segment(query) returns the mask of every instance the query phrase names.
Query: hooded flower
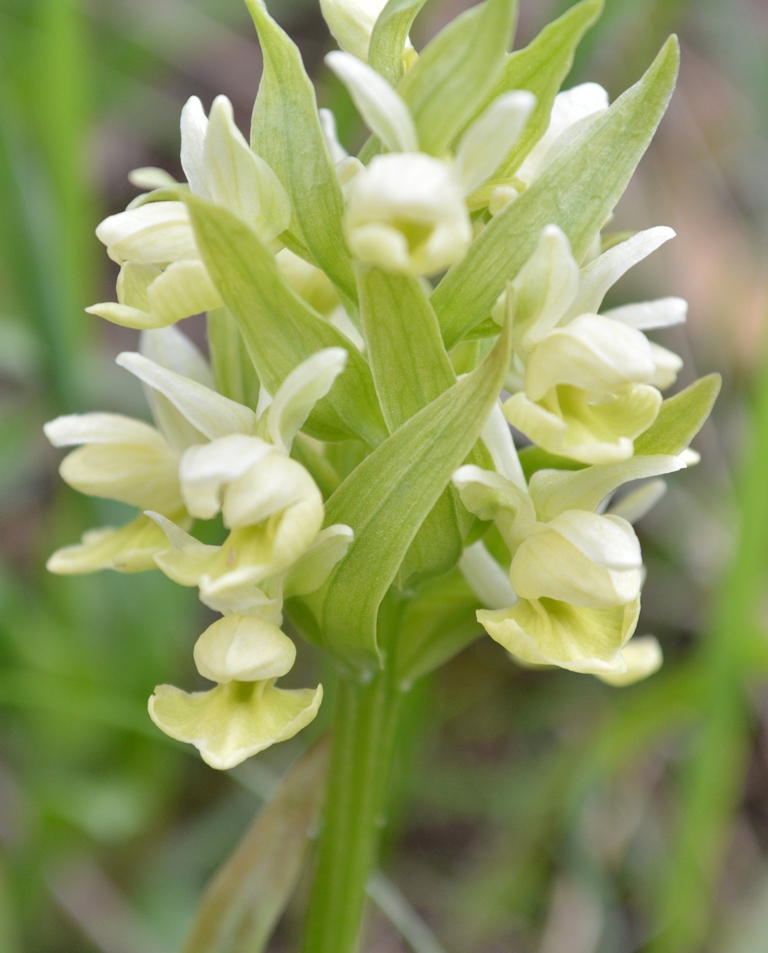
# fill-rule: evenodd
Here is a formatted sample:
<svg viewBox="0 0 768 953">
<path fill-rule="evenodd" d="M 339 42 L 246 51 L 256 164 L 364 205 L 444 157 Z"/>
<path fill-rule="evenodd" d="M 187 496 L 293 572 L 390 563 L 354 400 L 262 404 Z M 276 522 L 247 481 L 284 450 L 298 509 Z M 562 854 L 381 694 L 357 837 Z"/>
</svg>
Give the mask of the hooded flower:
<svg viewBox="0 0 768 953">
<path fill-rule="evenodd" d="M 575 471 L 537 471 L 528 491 L 500 474 L 470 466 L 461 467 L 452 478 L 466 508 L 482 519 L 494 520 L 511 553 L 507 594 L 514 594 L 507 605 L 500 604 L 506 589 L 499 580 L 492 591 L 485 582 L 488 609 L 478 611 L 478 620 L 489 634 L 517 658 L 529 664 L 556 666 L 601 677 L 621 685 L 651 673 L 661 663 L 655 640 L 628 644 L 637 624 L 643 574 L 639 543 L 629 522 L 615 513 L 601 514 L 594 512 L 617 487 L 629 480 L 654 476 L 684 467 L 678 457 L 656 456 Z M 478 572 L 478 557 L 485 558 L 475 551 L 466 563 L 470 582 Z M 486 580 L 495 573 L 486 567 L 482 574 Z"/>
<path fill-rule="evenodd" d="M 174 524 L 189 526 L 191 520 L 182 498 L 178 475 L 179 460 L 186 447 L 207 439 L 197 425 L 202 422 L 189 411 L 187 417 L 158 391 L 148 388 L 148 396 L 157 426 L 117 414 L 95 413 L 59 417 L 45 425 L 46 437 L 57 447 L 81 445 L 63 460 L 60 470 L 63 479 L 75 489 L 86 494 L 114 499 L 142 509 L 157 511 Z M 107 568 L 128 572 L 143 571 L 154 567 L 154 554 L 167 547 L 164 535 L 147 516 L 141 515 L 121 528 L 109 527 L 88 531 L 79 545 L 65 547 L 49 557 L 48 568 L 53 572 L 67 574 L 89 572 Z M 212 380 L 208 365 L 189 339 L 173 328 L 146 333 L 142 340 L 142 355 L 121 355 L 120 361 L 155 369 L 155 374 L 188 381 L 190 387 L 228 404 L 233 404 L 211 390 Z"/>
<path fill-rule="evenodd" d="M 111 258 L 122 266 L 117 285 L 118 302 L 97 304 L 86 310 L 118 324 L 142 329 L 166 326 L 190 315 L 220 307 L 222 302 L 200 259 L 187 211 L 183 201 L 155 201 L 150 194 L 143 203 L 105 219 L 97 229 L 97 237 L 104 243 Z M 181 126 L 182 139 L 181 160 L 192 193 L 229 209 L 254 229 L 263 241 L 274 246 L 278 235 L 289 226 L 291 212 L 289 200 L 280 182 L 264 160 L 253 153 L 234 122 L 231 104 L 225 96 L 218 96 L 207 119 L 199 99 L 193 96 L 182 109 Z"/>
<path fill-rule="evenodd" d="M 667 299 L 596 313 L 608 288 L 625 271 L 673 234 L 670 229 L 652 229 L 612 248 L 580 270 L 572 255 L 566 238 L 557 226 L 549 226 L 543 232 L 536 250 L 497 305 L 493 315 L 498 321 L 507 309 L 512 310 L 515 358 L 507 386 L 513 393 L 504 406 L 505 416 L 515 427 L 548 452 L 587 463 L 606 463 L 631 457 L 634 439 L 648 429 L 657 417 L 662 399 L 659 388 L 671 385 L 682 363 L 676 355 L 647 340 L 644 330 L 685 320 L 686 305 L 679 299 Z"/>
<path fill-rule="evenodd" d="M 322 698 L 322 687 L 287 691 L 276 688 L 274 682 L 292 668 L 295 657 L 295 645 L 275 625 L 260 619 L 229 615 L 215 622 L 200 637 L 194 649 L 195 662 L 201 676 L 219 684 L 207 691 L 188 693 L 169 685 L 159 685 L 149 701 L 149 713 L 156 725 L 169 736 L 198 748 L 204 761 L 215 769 L 229 769 L 273 744 L 291 738 L 315 717 Z"/>
<path fill-rule="evenodd" d="M 455 161 L 445 161 L 420 152 L 416 126 L 406 103 L 382 76 L 349 53 L 333 52 L 325 60 L 346 86 L 364 121 L 390 152 L 374 156 L 368 166 L 356 168 L 345 189 L 347 207 L 344 225 L 348 245 L 355 258 L 390 271 L 434 276 L 464 256 L 473 236 L 465 197 L 491 175 L 519 136 L 535 101 L 530 92 L 512 92 L 499 97 L 465 133 L 457 148 Z"/>
<path fill-rule="evenodd" d="M 154 560 L 164 573 L 181 585 L 199 587 L 201 600 L 218 611 L 253 615 L 280 621 L 283 597 L 307 593 L 318 587 L 348 548 L 353 535 L 347 526 L 337 525 L 322 530 L 324 511 L 322 496 L 306 468 L 288 456 L 295 435 L 318 400 L 326 394 L 345 365 L 346 350 L 331 347 L 314 355 L 290 373 L 257 423 L 260 436 L 236 432 L 188 448 L 179 461 L 180 494 L 190 514 L 201 519 L 210 519 L 220 512 L 229 535 L 221 546 L 204 545 L 159 513 L 150 513 L 173 547 L 157 554 Z"/>
</svg>

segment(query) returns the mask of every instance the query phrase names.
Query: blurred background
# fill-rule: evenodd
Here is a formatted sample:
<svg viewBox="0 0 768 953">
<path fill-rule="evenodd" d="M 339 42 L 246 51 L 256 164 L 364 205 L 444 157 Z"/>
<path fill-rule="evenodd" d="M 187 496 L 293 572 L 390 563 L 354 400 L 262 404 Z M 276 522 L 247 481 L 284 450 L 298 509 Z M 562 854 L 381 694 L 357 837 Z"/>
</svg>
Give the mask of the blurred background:
<svg viewBox="0 0 768 953">
<path fill-rule="evenodd" d="M 585 39 L 566 86 L 595 79 L 614 97 L 639 76 L 669 32 L 679 32 L 684 53 L 680 84 L 658 135 L 617 212 L 617 229 L 671 224 L 679 237 L 622 281 L 610 304 L 678 294 L 691 302 L 689 324 L 658 337 L 687 361 L 682 383 L 715 369 L 724 375 L 724 392 L 696 444 L 704 463 L 669 479 L 669 493 L 639 527 L 649 572 L 640 631 L 658 634 L 667 658 L 662 672 L 639 686 L 617 691 L 582 675 L 518 670 L 491 639 L 481 639 L 408 695 L 391 820 L 369 920 L 366 953 L 765 953 L 768 941 L 768 371 L 764 366 L 768 283 L 768 4 L 753 0 L 607 0 L 604 17 Z M 126 519 L 120 505 L 79 497 L 56 476 L 60 457 L 42 437 L 41 424 L 59 413 L 100 409 L 147 416 L 138 383 L 111 363 L 118 351 L 136 347 L 135 334 L 83 314 L 85 305 L 113 298 L 115 271 L 92 232 L 100 219 L 123 208 L 135 193 L 125 177 L 132 168 L 156 164 L 180 175 L 178 118 L 186 97 L 228 95 L 245 130 L 262 66 L 253 28 L 240 0 L 0 0 L 0 953 L 173 953 L 179 948 L 204 885 L 235 845 L 258 808 L 324 723 L 227 774 L 217 774 L 153 727 L 145 703 L 156 683 L 194 684 L 190 649 L 207 618 L 193 590 L 180 590 L 158 573 L 59 578 L 45 574 L 46 556 L 92 526 Z M 336 110 L 347 146 L 361 140 L 351 105 L 321 64 L 330 41 L 314 1 L 280 0 L 269 7 L 300 45 L 323 102 Z M 571 4 L 566 0 L 522 0 L 517 47 Z M 466 2 L 431 0 L 416 23 L 417 48 Z M 295 951 L 302 889 L 269 950 Z M 315 685 L 321 663 L 304 645 L 295 683 Z M 203 325 L 191 318 L 184 329 L 201 342 Z"/>
</svg>

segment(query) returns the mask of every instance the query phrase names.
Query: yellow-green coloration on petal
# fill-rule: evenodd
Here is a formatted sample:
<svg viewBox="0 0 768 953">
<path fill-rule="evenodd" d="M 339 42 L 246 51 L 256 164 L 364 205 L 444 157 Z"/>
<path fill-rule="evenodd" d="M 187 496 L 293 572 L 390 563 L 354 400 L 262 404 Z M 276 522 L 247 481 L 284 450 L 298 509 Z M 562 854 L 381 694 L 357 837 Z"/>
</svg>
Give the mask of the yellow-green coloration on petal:
<svg viewBox="0 0 768 953">
<path fill-rule="evenodd" d="M 127 261 L 122 266 L 117 283 L 118 303 L 106 302 L 91 306 L 85 311 L 122 326 L 145 330 L 169 326 L 193 314 L 213 310 L 221 306 L 221 299 L 200 260 L 178 260 L 171 263 L 164 269 L 154 264 L 143 264 Z"/>
<path fill-rule="evenodd" d="M 585 463 L 600 464 L 619 461 L 632 457 L 634 440 L 652 425 L 658 414 L 662 399 L 657 388 L 644 384 L 629 384 L 614 393 L 598 395 L 565 384 L 554 388 L 541 401 L 535 402 L 522 392 L 513 395 L 504 404 L 504 413 L 508 421 L 546 451 Z"/>
<path fill-rule="evenodd" d="M 121 528 L 104 527 L 87 531 L 83 536 L 81 543 L 65 547 L 52 554 L 46 565 L 49 571 L 61 575 L 88 573 L 104 569 L 110 569 L 127 573 L 142 572 L 156 568 L 155 555 L 167 548 L 167 538 L 161 529 L 148 517 L 141 515 Z M 178 524 L 188 525 L 189 521 L 183 512 L 177 519 Z"/>
<path fill-rule="evenodd" d="M 275 680 L 290 671 L 295 658 L 295 646 L 276 626 L 261 619 L 232 615 L 216 621 L 200 636 L 194 650 L 195 663 L 201 675 L 220 684 L 206 692 L 187 693 L 170 685 L 158 686 L 149 701 L 149 713 L 153 720 L 165 733 L 178 740 L 195 744 L 208 764 L 217 769 L 231 768 L 274 743 L 289 739 L 314 718 L 322 698 L 322 688 L 285 691 L 274 687 Z"/>
<path fill-rule="evenodd" d="M 293 642 L 275 625 L 263 620 L 231 614 L 215 622 L 199 637 L 194 649 L 195 666 L 203 677 L 222 684 L 234 681 L 249 682 L 278 678 L 290 671 L 295 660 L 296 651 Z"/>
<path fill-rule="evenodd" d="M 499 610 L 480 610 L 477 614 L 478 619 L 490 636 L 512 654 L 527 662 L 538 664 L 550 664 L 577 672 L 592 674 L 625 673 L 626 665 L 621 654 L 622 649 L 635 630 L 639 614 L 640 600 L 638 596 L 629 604 L 609 609 L 588 608 L 546 598 L 531 600 L 521 599 L 512 607 Z"/>
<path fill-rule="evenodd" d="M 660 646 L 656 638 L 652 636 L 636 636 L 625 645 L 621 653 L 626 665 L 626 672 L 596 673 L 597 677 L 608 684 L 617 687 L 623 687 L 631 685 L 650 676 L 660 669 L 663 662 L 663 654 Z"/>
<path fill-rule="evenodd" d="M 359 172 L 349 184 L 345 231 L 350 250 L 359 260 L 376 265 L 388 271 L 421 275 L 433 275 L 453 264 L 465 254 L 472 237 L 471 224 L 460 185 L 448 164 L 422 153 L 393 153 L 374 157 L 369 166 Z"/>
<path fill-rule="evenodd" d="M 188 693 L 169 685 L 159 685 L 149 702 L 149 714 L 157 726 L 171 737 L 194 745 L 209 766 L 221 770 L 232 768 L 271 745 L 291 738 L 314 719 L 322 699 L 322 685 L 316 689 L 282 690 L 275 687 L 272 680 L 253 682 L 232 682 L 218 685 L 209 691 Z"/>
</svg>

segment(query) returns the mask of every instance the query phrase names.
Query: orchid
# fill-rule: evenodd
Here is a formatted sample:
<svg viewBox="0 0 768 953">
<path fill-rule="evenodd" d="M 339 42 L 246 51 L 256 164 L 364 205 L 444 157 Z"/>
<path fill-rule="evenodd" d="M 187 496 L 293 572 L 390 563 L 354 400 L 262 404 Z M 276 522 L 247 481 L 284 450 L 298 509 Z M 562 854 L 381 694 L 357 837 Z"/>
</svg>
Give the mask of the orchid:
<svg viewBox="0 0 768 953">
<path fill-rule="evenodd" d="M 163 733 L 196 747 L 209 766 L 224 770 L 295 734 L 316 716 L 323 689 L 278 690 L 305 638 L 327 657 L 336 685 L 330 784 L 306 926 L 305 953 L 352 953 L 357 942 L 367 874 L 373 862 L 402 692 L 477 636 L 476 622 L 521 665 L 564 668 L 620 687 L 651 675 L 662 663 L 662 648 L 652 635 L 637 636 L 644 569 L 635 523 L 663 496 L 664 478 L 698 461 L 689 444 L 706 419 L 720 385 L 712 375 L 664 399 L 683 363 L 645 333 L 684 322 L 688 305 L 676 296 L 603 310 L 603 299 L 616 280 L 675 234 L 662 226 L 620 240 L 602 234 L 665 109 L 677 75 L 677 44 L 669 41 L 638 83 L 610 105 L 605 90 L 591 82 L 560 92 L 578 40 L 599 11 L 595 0 L 584 0 L 525 50 L 509 54 L 515 14 L 514 0 L 486 0 L 449 24 L 418 55 L 408 39 L 419 1 L 321 0 L 321 10 L 341 49 L 325 57 L 372 135 L 356 157 L 343 148 L 331 112 L 320 109 L 297 48 L 259 0 L 246 0 L 259 35 L 264 66 L 248 141 L 235 125 L 230 101 L 217 96 L 208 116 L 194 96 L 182 109 L 180 184 L 159 169 L 136 170 L 131 180 L 146 191 L 98 227 L 97 234 L 120 269 L 116 300 L 88 310 L 142 332 L 139 353 L 122 353 L 116 362 L 143 382 L 157 425 L 101 412 L 58 418 L 45 431 L 56 446 L 82 445 L 62 462 L 62 478 L 82 492 L 122 500 L 141 511 L 125 528 L 96 530 L 50 558 L 53 572 L 159 569 L 221 615 L 194 645 L 195 666 L 215 687 L 196 693 L 161 684 L 149 701 L 150 716 Z M 403 635 L 404 618 L 435 614 L 428 589 L 457 582 L 477 601 Z M 174 323 L 205 311 L 210 366 Z M 217 520 L 204 536 L 200 523 Z"/>
</svg>

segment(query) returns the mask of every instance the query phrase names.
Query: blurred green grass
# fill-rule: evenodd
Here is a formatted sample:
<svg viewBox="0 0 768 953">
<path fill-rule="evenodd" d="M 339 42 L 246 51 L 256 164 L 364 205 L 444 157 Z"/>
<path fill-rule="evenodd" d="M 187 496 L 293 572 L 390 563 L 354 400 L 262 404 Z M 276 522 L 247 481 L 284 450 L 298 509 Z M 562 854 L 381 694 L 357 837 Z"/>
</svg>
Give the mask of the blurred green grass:
<svg viewBox="0 0 768 953">
<path fill-rule="evenodd" d="M 642 624 L 660 635 L 668 658 L 663 672 L 646 683 L 620 692 L 568 673 L 530 673 L 514 668 L 490 640 L 482 640 L 413 691 L 407 703 L 408 745 L 401 752 L 384 868 L 433 928 L 449 953 L 631 953 L 758 953 L 768 947 L 765 901 L 768 841 L 768 608 L 764 597 L 768 550 L 768 375 L 761 369 L 768 289 L 764 265 L 768 232 L 768 185 L 763 174 L 768 146 L 768 16 L 750 0 L 608 0 L 604 18 L 584 44 L 567 85 L 595 78 L 615 95 L 637 75 L 672 28 L 682 35 L 684 72 L 669 116 L 617 216 L 621 228 L 670 223 L 680 232 L 674 249 L 625 283 L 623 296 L 681 293 L 693 302 L 689 328 L 663 340 L 685 355 L 689 374 L 720 369 L 727 379 L 714 419 L 699 438 L 704 464 L 673 483 L 667 498 L 642 526 L 649 576 Z M 178 169 L 177 115 L 187 95 L 228 93 L 244 125 L 257 82 L 260 54 L 239 0 L 0 0 L 0 725 L 0 953 L 100 950 L 109 953 L 161 953 L 177 949 L 205 881 L 234 845 L 272 783 L 311 739 L 301 737 L 227 776 L 217 775 L 154 729 L 146 715 L 146 698 L 159 681 L 191 684 L 190 647 L 205 618 L 194 596 L 158 575 L 50 578 L 42 566 L 47 555 L 91 525 L 123 518 L 120 508 L 83 499 L 59 483 L 40 426 L 57 413 L 104 408 L 137 413 L 139 394 L 110 363 L 135 338 L 83 315 L 84 306 L 109 296 L 114 276 L 92 233 L 98 219 L 125 206 L 132 191 L 117 175 L 147 163 Z M 314 3 L 283 0 L 274 10 L 297 38 L 315 72 L 329 41 Z M 320 73 L 321 98 L 338 112 L 341 135 L 355 141 L 354 114 L 339 85 Z M 520 43 L 570 3 L 523 1 Z M 385 916 L 372 915 L 368 948 L 383 953 L 406 948 Z M 434 0 L 417 24 L 420 37 L 430 36 L 445 15 Z M 290 909 L 273 949 L 289 950 L 296 931 L 296 911 Z M 303 648 L 299 676 L 310 680 L 319 660 Z"/>
</svg>

